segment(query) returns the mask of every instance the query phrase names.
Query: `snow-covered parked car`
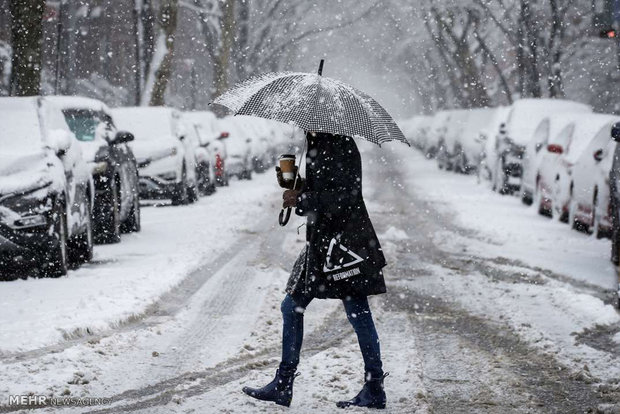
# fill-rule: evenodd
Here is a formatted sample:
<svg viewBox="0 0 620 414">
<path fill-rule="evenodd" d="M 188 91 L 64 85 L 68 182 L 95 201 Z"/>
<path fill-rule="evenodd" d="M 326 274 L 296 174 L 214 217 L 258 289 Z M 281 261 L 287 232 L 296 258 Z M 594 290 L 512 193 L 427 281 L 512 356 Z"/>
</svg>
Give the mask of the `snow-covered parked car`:
<svg viewBox="0 0 620 414">
<path fill-rule="evenodd" d="M 198 126 L 198 133 L 200 137 L 201 143 L 207 150 L 210 153 L 212 170 L 214 175 L 215 185 L 228 185 L 228 180 L 225 165 L 226 154 L 225 145 L 221 140 L 226 138 L 230 134 L 226 131 L 221 131 L 219 125 L 219 121 L 213 112 L 207 111 L 194 111 L 183 114 L 185 118 L 191 121 Z"/>
<path fill-rule="evenodd" d="M 121 233 L 140 231 L 140 212 L 138 178 L 136 159 L 128 143 L 134 139 L 131 133 L 117 130 L 109 108 L 102 102 L 94 99 L 79 97 L 56 96 L 48 98 L 62 110 L 67 123 L 77 139 L 87 165 L 91 168 L 95 187 L 95 199 L 93 209 L 93 230 L 96 243 L 115 243 L 120 241 Z"/>
<path fill-rule="evenodd" d="M 585 231 L 591 231 L 599 237 L 604 236 L 611 236 L 612 226 L 610 196 L 610 183 L 609 178 L 617 142 L 609 139 L 612 126 L 615 122 L 620 121 L 620 117 L 609 115 L 595 115 L 589 122 L 587 133 L 593 136 L 577 160 L 572 170 L 572 179 L 570 185 L 572 192 L 569 211 L 569 223 L 575 228 Z"/>
<path fill-rule="evenodd" d="M 489 123 L 478 132 L 478 139 L 481 143 L 481 152 L 479 159 L 477 170 L 478 178 L 480 182 L 486 182 L 491 184 L 491 187 L 495 192 L 497 179 L 498 161 L 500 158 L 498 154 L 499 146 L 498 142 L 502 140 L 506 134 L 506 122 L 509 111 L 509 107 L 500 106 L 492 109 L 492 113 Z"/>
<path fill-rule="evenodd" d="M 194 144 L 185 140 L 187 131 L 180 121 L 180 113 L 174 109 L 162 107 L 125 107 L 111 110 L 118 127 L 132 133 L 136 138 L 130 145 L 137 159 L 139 176 L 140 197 L 150 199 L 171 199 L 173 204 L 186 204 L 198 200 L 198 192 L 196 180 L 196 158 L 193 150 Z"/>
<path fill-rule="evenodd" d="M 468 120 L 469 110 L 451 110 L 449 113 L 449 120 L 446 125 L 445 133 L 439 141 L 437 154 L 436 155 L 437 162 L 440 169 L 454 170 L 455 166 L 456 157 L 460 150 L 459 140 L 462 133 Z"/>
<path fill-rule="evenodd" d="M 480 158 L 482 151 L 483 142 L 480 138 L 480 132 L 492 123 L 494 115 L 494 109 L 488 108 L 477 108 L 468 110 L 467 120 L 461 132 L 457 136 L 453 158 L 453 162 L 455 171 L 467 174 L 475 172 L 480 162 Z"/>
<path fill-rule="evenodd" d="M 93 248 L 91 213 L 94 192 L 91 174 L 82 157 L 81 151 L 59 108 L 44 97 L 0 98 L 0 255 L 2 259 L 2 269 L 13 263 L 30 263 L 45 275 L 54 277 L 66 274 L 68 264 L 88 261 L 92 258 Z"/>
<path fill-rule="evenodd" d="M 617 144 L 620 142 L 620 122 L 613 124 L 611 131 L 611 137 L 615 144 L 612 156 L 612 162 L 609 177 L 611 219 L 612 223 L 612 230 L 611 239 L 612 243 L 611 250 L 611 260 L 615 265 L 620 265 L 620 145 Z M 618 306 L 620 309 L 620 272 L 618 272 Z"/>
<path fill-rule="evenodd" d="M 225 143 L 226 160 L 226 169 L 227 177 L 236 177 L 239 179 L 251 179 L 253 168 L 250 131 L 234 117 L 230 116 L 219 120 L 219 128 L 228 134 L 220 140 Z"/>
<path fill-rule="evenodd" d="M 421 150 L 425 148 L 429 130 L 432 123 L 433 117 L 425 115 L 416 115 L 409 119 L 399 122 L 399 126 L 410 144 L 411 145 Z"/>
<path fill-rule="evenodd" d="M 195 150 L 196 158 L 196 175 L 198 189 L 201 195 L 210 195 L 216 191 L 215 168 L 215 156 L 211 145 L 210 134 L 206 131 L 204 131 L 203 124 L 184 113 L 183 116 L 183 121 L 186 126 L 188 135 L 191 141 L 195 142 L 197 146 Z"/>
<path fill-rule="evenodd" d="M 440 144 L 444 139 L 450 119 L 451 111 L 439 111 L 433 116 L 431 124 L 429 128 L 428 139 L 424 144 L 422 150 L 427 158 L 431 159 L 436 157 Z"/>
<path fill-rule="evenodd" d="M 554 157 L 548 153 L 548 146 L 555 143 L 555 139 L 561 139 L 560 132 L 574 123 L 574 117 L 570 115 L 555 115 L 557 116 L 547 117 L 543 119 L 535 130 L 530 140 L 525 147 L 522 163 L 522 168 L 521 185 L 520 189 L 522 202 L 527 205 L 532 205 L 536 188 L 540 173 L 541 164 L 545 158 Z"/>
<path fill-rule="evenodd" d="M 572 177 L 575 164 L 589 143 L 594 139 L 600 125 L 608 115 L 594 114 L 572 114 L 560 116 L 570 118 L 571 122 L 564 127 L 547 147 L 543 155 L 537 176 L 537 183 L 534 196 L 535 204 L 540 214 L 559 217 L 561 221 L 568 222 L 570 202 L 574 185 Z M 554 123 L 553 116 L 550 123 Z"/>
<path fill-rule="evenodd" d="M 569 113 L 588 113 L 592 111 L 590 106 L 571 101 L 558 99 L 519 99 L 512 104 L 506 119 L 505 135 L 495 143 L 497 160 L 491 162 L 497 166 L 493 175 L 494 180 L 493 187 L 501 193 L 511 193 L 515 191 L 520 191 L 521 180 L 523 169 L 522 161 L 525 153 L 526 145 L 530 142 L 535 131 L 543 119 L 552 115 L 559 115 Z"/>
</svg>

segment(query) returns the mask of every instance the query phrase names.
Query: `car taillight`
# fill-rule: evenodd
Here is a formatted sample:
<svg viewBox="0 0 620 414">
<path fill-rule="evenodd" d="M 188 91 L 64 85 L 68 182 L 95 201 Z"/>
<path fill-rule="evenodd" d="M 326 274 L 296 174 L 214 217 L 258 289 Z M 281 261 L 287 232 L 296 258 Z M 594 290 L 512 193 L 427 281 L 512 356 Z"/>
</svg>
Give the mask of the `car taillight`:
<svg viewBox="0 0 620 414">
<path fill-rule="evenodd" d="M 220 155 L 221 154 L 216 154 L 215 167 L 217 170 L 221 170 L 223 167 L 223 161 Z"/>
</svg>

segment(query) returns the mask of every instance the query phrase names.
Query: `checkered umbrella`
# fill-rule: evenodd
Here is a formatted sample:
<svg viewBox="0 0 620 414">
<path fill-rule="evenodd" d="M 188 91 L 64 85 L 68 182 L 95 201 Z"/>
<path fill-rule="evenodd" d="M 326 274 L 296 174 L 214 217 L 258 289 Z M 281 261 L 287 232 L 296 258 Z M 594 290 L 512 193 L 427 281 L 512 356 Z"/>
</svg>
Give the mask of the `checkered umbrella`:
<svg viewBox="0 0 620 414">
<path fill-rule="evenodd" d="M 387 111 L 372 98 L 366 94 L 340 81 L 321 76 L 322 62 L 318 74 L 287 72 L 261 74 L 251 78 L 237 85 L 216 99 L 213 103 L 227 107 L 237 115 L 250 115 L 274 120 L 294 125 L 306 131 L 319 132 L 355 137 L 361 137 L 379 145 L 387 141 L 396 140 L 409 144 L 403 134 Z"/>
</svg>

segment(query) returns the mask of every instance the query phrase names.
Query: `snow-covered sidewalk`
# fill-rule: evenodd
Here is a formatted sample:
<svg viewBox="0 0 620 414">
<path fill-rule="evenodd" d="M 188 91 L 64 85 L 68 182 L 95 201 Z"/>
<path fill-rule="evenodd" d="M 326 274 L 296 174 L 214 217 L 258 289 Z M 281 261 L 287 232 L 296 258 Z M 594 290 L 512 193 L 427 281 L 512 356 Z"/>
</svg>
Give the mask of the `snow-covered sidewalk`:
<svg viewBox="0 0 620 414">
<path fill-rule="evenodd" d="M 423 264 L 424 275 L 415 275 L 410 281 L 399 281 L 397 285 L 450 302 L 481 318 L 508 327 L 530 345 L 552 356 L 584 377 L 593 377 L 598 381 L 616 381 L 620 376 L 620 365 L 612 344 L 620 342 L 617 326 L 620 316 L 611 301 L 617 286 L 616 271 L 609 259 L 610 242 L 572 230 L 567 224 L 538 215 L 534 207 L 526 207 L 517 197 L 503 196 L 491 191 L 472 176 L 465 176 L 439 170 L 434 161 L 426 160 L 418 151 L 396 157 L 404 172 L 406 186 L 415 192 L 414 199 L 431 207 L 428 211 L 411 211 L 429 217 L 425 220 L 417 220 L 412 224 L 432 222 L 431 229 L 420 228 L 435 247 L 446 254 Z"/>
<path fill-rule="evenodd" d="M 434 160 L 427 160 L 415 150 L 403 164 L 406 171 L 407 181 L 422 199 L 432 203 L 434 208 L 453 217 L 460 228 L 474 230 L 480 243 L 476 243 L 470 238 L 456 238 L 452 232 L 432 236 L 442 241 L 446 249 L 457 252 L 465 244 L 470 253 L 487 257 L 502 257 L 519 261 L 568 276 L 577 280 L 611 290 L 617 289 L 616 271 L 610 260 L 610 241 L 606 239 L 599 240 L 592 236 L 572 230 L 567 224 L 538 215 L 535 206 L 525 206 L 517 197 L 503 196 L 491 191 L 485 183 L 479 184 L 476 177 L 450 173 L 438 169 Z"/>
<path fill-rule="evenodd" d="M 117 326 L 140 315 L 163 294 L 179 283 L 202 264 L 213 259 L 230 247 L 239 236 L 251 230 L 267 205 L 273 205 L 275 226 L 278 212 L 275 202 L 279 194 L 272 174 L 260 174 L 251 181 L 233 181 L 230 188 L 221 188 L 215 194 L 189 206 L 146 207 L 142 209 L 142 232 L 124 235 L 120 244 L 95 246 L 95 256 L 92 262 L 69 272 L 68 276 L 58 279 L 29 279 L 0 283 L 0 306 L 3 310 L 0 316 L 0 353 L 30 350 L 54 344 L 83 332 L 91 334 Z"/>
</svg>

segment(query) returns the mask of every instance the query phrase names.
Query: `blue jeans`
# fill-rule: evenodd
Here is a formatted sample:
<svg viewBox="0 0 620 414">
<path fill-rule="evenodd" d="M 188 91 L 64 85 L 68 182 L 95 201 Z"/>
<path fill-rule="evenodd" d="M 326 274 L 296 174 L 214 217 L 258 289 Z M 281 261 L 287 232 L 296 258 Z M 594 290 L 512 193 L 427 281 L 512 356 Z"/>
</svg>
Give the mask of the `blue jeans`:
<svg viewBox="0 0 620 414">
<path fill-rule="evenodd" d="M 343 303 L 348 319 L 355 331 L 363 358 L 366 372 L 374 378 L 380 378 L 383 374 L 379 340 L 366 296 L 344 299 Z M 283 321 L 282 359 L 280 365 L 280 372 L 286 376 L 291 375 L 295 372 L 299 362 L 303 336 L 304 311 L 313 298 L 294 298 L 287 294 L 281 305 Z"/>
</svg>

